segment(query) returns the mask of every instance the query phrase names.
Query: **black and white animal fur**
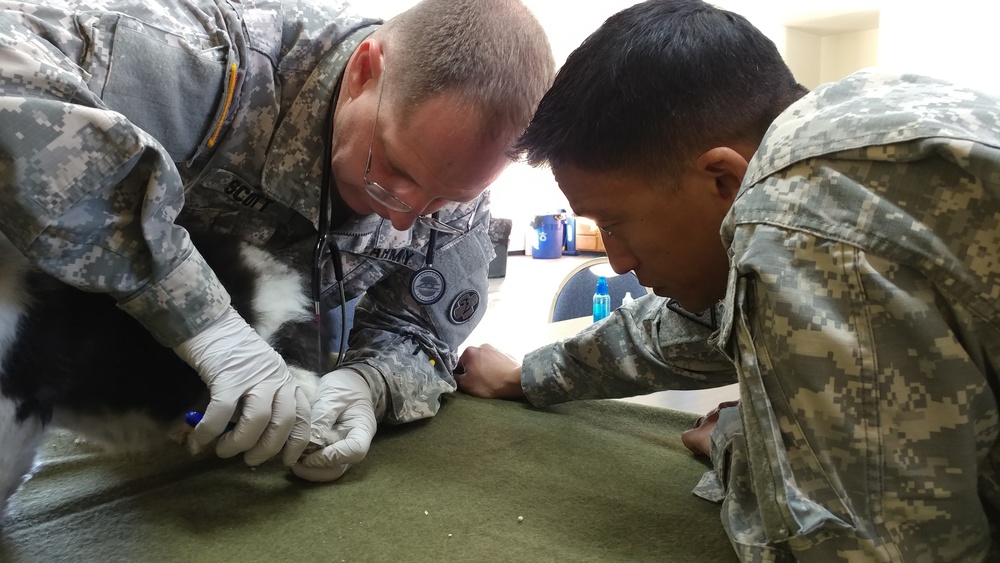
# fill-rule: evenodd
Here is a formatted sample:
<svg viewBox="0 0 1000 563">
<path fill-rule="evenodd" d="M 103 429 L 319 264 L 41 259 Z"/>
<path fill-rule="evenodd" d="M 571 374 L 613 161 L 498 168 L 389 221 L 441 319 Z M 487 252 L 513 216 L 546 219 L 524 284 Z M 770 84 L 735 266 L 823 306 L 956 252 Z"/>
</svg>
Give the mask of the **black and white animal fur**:
<svg viewBox="0 0 1000 563">
<path fill-rule="evenodd" d="M 48 428 L 64 428 L 111 451 L 132 451 L 167 442 L 166 437 L 184 427 L 183 413 L 207 405 L 208 392 L 198 375 L 170 349 L 159 345 L 137 321 L 119 309 L 109 295 L 83 292 L 64 284 L 30 266 L 27 260 L 0 234 L 0 521 L 11 496 L 32 473 L 38 449 Z M 283 357 L 312 400 L 317 380 L 316 373 L 296 366 L 316 365 L 316 335 L 306 276 L 261 250 L 226 237 L 204 236 L 192 239 L 232 296 L 233 306 Z"/>
</svg>

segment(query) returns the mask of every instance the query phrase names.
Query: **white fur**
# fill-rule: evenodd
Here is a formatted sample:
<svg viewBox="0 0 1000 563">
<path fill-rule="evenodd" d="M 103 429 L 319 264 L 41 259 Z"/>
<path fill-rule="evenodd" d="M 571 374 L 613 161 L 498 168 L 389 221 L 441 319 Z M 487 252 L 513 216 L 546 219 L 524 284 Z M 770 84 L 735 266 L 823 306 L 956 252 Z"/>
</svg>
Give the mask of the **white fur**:
<svg viewBox="0 0 1000 563">
<path fill-rule="evenodd" d="M 318 386 L 319 379 L 314 372 L 305 369 L 290 365 L 288 366 L 291 376 L 298 384 L 300 388 L 305 394 L 310 405 L 314 402 Z"/>
<path fill-rule="evenodd" d="M 19 423 L 16 419 L 16 404 L 0 394 L 0 470 L 0 515 L 3 514 L 7 500 L 24 480 L 28 479 L 32 471 L 36 451 L 42 440 L 43 429 L 40 421 L 34 417 Z M 16 338 L 18 325 L 29 300 L 28 294 L 24 287 L 23 278 L 28 263 L 6 238 L 0 235 L 0 374 L 5 359 Z"/>
<path fill-rule="evenodd" d="M 268 341 L 284 322 L 311 321 L 311 301 L 304 293 L 301 275 L 263 251 L 245 244 L 242 251 L 243 258 L 257 271 L 259 278 L 253 304 L 260 316 L 255 329 Z M 183 439 L 189 430 L 180 420 L 169 428 L 140 413 L 117 415 L 83 415 L 57 408 L 53 414 L 52 427 L 67 429 L 112 452 L 136 451 L 164 443 L 167 438 Z M 46 431 L 36 416 L 21 422 L 16 422 L 16 405 L 0 393 L 0 509 L 2 518 L 6 502 L 23 481 L 27 480 L 34 471 L 35 455 Z M 0 234 L 0 374 L 6 356 L 16 339 L 18 325 L 30 301 L 24 282 L 29 262 Z M 318 382 L 315 373 L 289 365 L 291 373 L 312 403 Z M 183 430 L 177 433 L 178 424 Z"/>
<path fill-rule="evenodd" d="M 266 252 L 249 245 L 243 245 L 241 252 L 243 257 L 259 276 L 253 304 L 259 315 L 255 328 L 263 338 L 268 339 L 286 322 L 309 320 L 309 299 L 303 294 L 301 276 Z M 186 432 L 179 432 L 177 425 L 167 428 L 138 412 L 122 415 L 81 415 L 57 410 L 54 414 L 52 425 L 71 430 L 112 453 L 139 451 L 163 442 L 165 438 L 181 439 Z M 310 404 L 315 394 L 318 381 L 314 373 L 289 365 L 290 372 L 306 394 Z"/>
<path fill-rule="evenodd" d="M 100 415 L 81 414 L 56 408 L 53 413 L 52 426 L 65 429 L 79 435 L 89 443 L 93 443 L 110 453 L 122 453 L 146 450 L 166 442 L 170 428 L 157 422 L 143 413 L 108 414 Z"/>
<path fill-rule="evenodd" d="M 311 303 L 302 290 L 303 285 L 301 275 L 262 250 L 249 245 L 243 245 L 242 256 L 259 274 L 258 287 L 253 299 L 253 304 L 260 317 L 254 327 L 264 340 L 268 340 L 283 323 L 291 321 L 296 322 L 309 320 Z"/>
<path fill-rule="evenodd" d="M 34 470 L 35 454 L 42 441 L 44 431 L 40 419 L 33 417 L 21 422 L 16 421 L 16 404 L 0 395 L 0 470 L 0 519 L 4 513 L 7 501 L 17 488 L 30 477 Z"/>
<path fill-rule="evenodd" d="M 0 371 L 2 368 L 4 359 L 17 334 L 18 323 L 29 301 L 29 297 L 23 283 L 24 276 L 28 266 L 27 261 L 1 233 L 0 236 Z"/>
</svg>

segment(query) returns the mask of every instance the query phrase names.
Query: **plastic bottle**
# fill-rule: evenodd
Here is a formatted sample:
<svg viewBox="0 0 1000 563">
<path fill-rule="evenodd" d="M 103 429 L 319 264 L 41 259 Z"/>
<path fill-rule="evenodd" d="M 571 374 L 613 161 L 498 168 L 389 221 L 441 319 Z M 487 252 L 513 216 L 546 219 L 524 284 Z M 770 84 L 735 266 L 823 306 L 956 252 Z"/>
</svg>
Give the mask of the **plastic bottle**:
<svg viewBox="0 0 1000 563">
<path fill-rule="evenodd" d="M 595 293 L 593 297 L 593 321 L 596 322 L 605 318 L 609 315 L 610 309 L 610 298 L 608 291 L 607 280 L 605 276 L 599 276 L 596 285 Z"/>
<path fill-rule="evenodd" d="M 634 299 L 631 294 L 630 292 L 626 292 L 622 299 L 621 306 L 624 307 L 628 305 L 634 301 Z"/>
<path fill-rule="evenodd" d="M 574 256 L 578 254 L 576 247 L 576 218 L 569 213 L 564 209 L 558 209 L 559 213 L 562 218 L 563 224 L 563 242 L 562 255 Z"/>
</svg>

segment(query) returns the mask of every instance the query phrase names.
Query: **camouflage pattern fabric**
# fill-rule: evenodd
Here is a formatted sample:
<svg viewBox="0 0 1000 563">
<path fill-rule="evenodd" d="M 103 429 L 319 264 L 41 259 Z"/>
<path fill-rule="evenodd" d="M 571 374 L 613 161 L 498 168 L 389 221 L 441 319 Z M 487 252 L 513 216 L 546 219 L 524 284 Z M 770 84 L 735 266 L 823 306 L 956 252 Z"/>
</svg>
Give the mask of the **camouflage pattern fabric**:
<svg viewBox="0 0 1000 563">
<path fill-rule="evenodd" d="M 306 271 L 312 267 L 328 109 L 349 56 L 380 22 L 354 15 L 346 2 L 247 2 L 162 0 L 54 1 L 37 4 L 0 1 L 0 230 L 37 265 L 57 278 L 87 290 L 109 293 L 165 346 L 176 346 L 214 321 L 229 304 L 229 297 L 191 243 L 183 226 L 226 232 L 290 258 Z M 348 216 L 332 235 L 344 252 L 346 299 L 365 294 L 355 316 L 355 329 L 344 365 L 361 373 L 371 385 L 378 418 L 400 423 L 435 414 L 441 394 L 456 390 L 451 373 L 458 359 L 453 351 L 480 321 L 486 306 L 456 320 L 454 309 L 469 302 L 470 292 L 486 297 L 486 268 L 494 253 L 486 230 L 489 220 L 488 193 L 473 202 L 443 208 L 440 219 L 464 230 L 464 235 L 439 234 L 434 262 L 448 283 L 446 294 L 435 306 L 423 307 L 410 297 L 409 274 L 424 264 L 430 232 L 422 224 L 402 233 L 377 216 Z M 323 306 L 340 306 L 328 256 L 323 266 Z"/>
<path fill-rule="evenodd" d="M 1000 498 L 997 476 L 998 447 L 997 375 L 1000 351 L 1000 99 L 923 77 L 882 75 L 868 70 L 820 88 L 789 108 L 774 122 L 752 162 L 740 193 L 721 231 L 731 256 L 730 282 L 713 343 L 733 360 L 740 386 L 740 407 L 723 410 L 712 438 L 713 468 L 696 488 L 696 494 L 722 502 L 722 521 L 740 558 L 749 561 L 978 561 L 997 555 L 991 539 Z M 689 388 L 691 375 L 659 369 L 676 349 L 677 317 L 663 311 L 637 323 L 620 311 L 609 324 L 526 358 L 523 384 L 532 401 L 563 400 L 607 392 Z M 623 385 L 615 355 L 649 387 Z M 656 369 L 633 367 L 636 362 L 651 362 Z"/>
<path fill-rule="evenodd" d="M 681 315 L 665 306 L 667 299 L 650 294 L 635 299 L 632 303 L 614 310 L 606 319 L 589 327 L 572 338 L 531 352 L 524 359 L 522 369 L 522 388 L 530 402 L 536 405 L 548 405 L 574 400 L 628 397 L 668 389 L 704 389 L 735 383 L 736 375 L 732 362 L 708 342 L 713 330 Z"/>
</svg>

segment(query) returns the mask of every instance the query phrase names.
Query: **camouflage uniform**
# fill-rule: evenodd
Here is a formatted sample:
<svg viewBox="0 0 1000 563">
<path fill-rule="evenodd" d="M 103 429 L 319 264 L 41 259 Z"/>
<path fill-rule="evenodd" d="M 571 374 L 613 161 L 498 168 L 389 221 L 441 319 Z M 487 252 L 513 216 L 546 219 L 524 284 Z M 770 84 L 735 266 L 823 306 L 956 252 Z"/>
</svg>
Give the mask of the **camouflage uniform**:
<svg viewBox="0 0 1000 563">
<path fill-rule="evenodd" d="M 328 110 L 346 62 L 358 45 L 380 22 L 352 15 L 343 2 L 249 2 L 162 0 L 83 0 L 71 3 L 47 0 L 46 5 L 0 2 L 0 230 L 36 264 L 59 279 L 88 290 L 109 293 L 165 346 L 173 347 L 205 328 L 229 305 L 229 297 L 179 224 L 227 232 L 293 258 L 305 268 L 312 265 Z M 441 394 L 454 391 L 455 349 L 483 316 L 478 297 L 487 294 L 486 268 L 494 253 L 487 233 L 488 195 L 468 204 L 452 204 L 441 211 L 441 220 L 466 231 L 463 235 L 439 234 L 434 266 L 446 276 L 447 292 L 435 306 L 422 307 L 409 295 L 410 272 L 423 266 L 430 232 L 421 224 L 401 233 L 380 217 L 351 215 L 332 232 L 344 255 L 346 299 L 366 293 L 356 313 L 351 350 L 344 363 L 362 374 L 371 385 L 377 417 L 399 423 L 435 414 Z M 339 306 L 329 261 L 324 265 L 323 302 L 327 308 Z"/>
<path fill-rule="evenodd" d="M 752 161 L 740 193 L 721 229 L 731 257 L 729 285 L 712 338 L 655 298 L 646 298 L 574 339 L 527 356 L 521 385 L 536 404 L 724 383 L 725 364 L 709 365 L 709 343 L 731 359 L 740 385 L 741 407 L 723 410 L 712 438 L 713 471 L 706 473 L 696 493 L 722 502 L 722 521 L 741 559 L 755 561 L 806 560 L 969 561 L 987 558 L 1000 499 L 997 478 L 998 447 L 997 375 L 1000 351 L 1000 99 L 925 78 L 862 72 L 816 90 L 788 109 L 772 125 Z"/>
</svg>

